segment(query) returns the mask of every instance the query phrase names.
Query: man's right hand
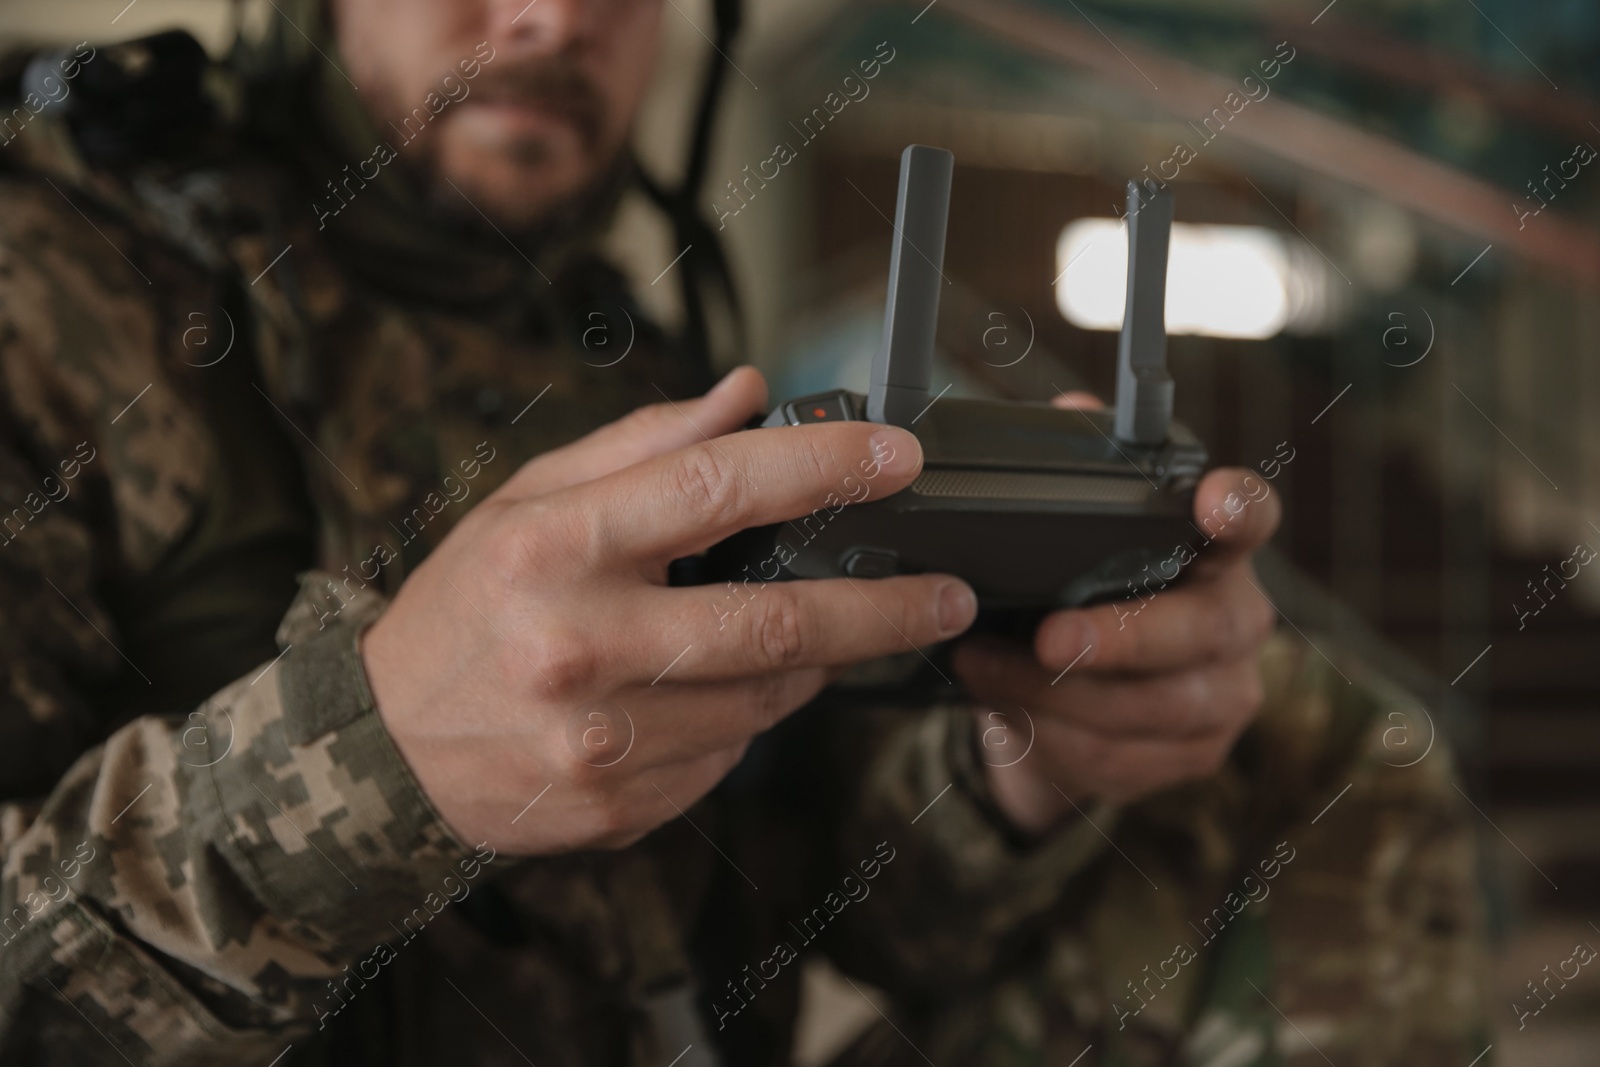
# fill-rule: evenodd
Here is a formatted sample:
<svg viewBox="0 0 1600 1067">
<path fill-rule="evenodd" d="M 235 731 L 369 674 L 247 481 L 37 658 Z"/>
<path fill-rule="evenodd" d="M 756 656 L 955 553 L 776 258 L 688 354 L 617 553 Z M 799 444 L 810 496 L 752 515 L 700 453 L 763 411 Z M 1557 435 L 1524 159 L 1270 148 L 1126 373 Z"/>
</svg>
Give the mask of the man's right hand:
<svg viewBox="0 0 1600 1067">
<path fill-rule="evenodd" d="M 751 584 L 733 601 L 724 586 L 668 588 L 669 561 L 698 552 L 741 529 L 806 516 L 829 499 L 859 498 L 863 482 L 875 500 L 909 485 L 922 466 L 916 437 L 896 427 L 860 422 L 734 432 L 765 405 L 765 384 L 753 370 L 739 370 L 701 399 L 644 408 L 570 445 L 533 459 L 457 524 L 362 638 L 362 655 L 379 713 L 430 800 L 459 838 L 520 855 L 628 845 L 706 795 L 739 760 L 752 737 L 809 701 L 845 666 L 951 637 L 972 623 L 976 599 L 963 581 L 940 575 Z"/>
</svg>

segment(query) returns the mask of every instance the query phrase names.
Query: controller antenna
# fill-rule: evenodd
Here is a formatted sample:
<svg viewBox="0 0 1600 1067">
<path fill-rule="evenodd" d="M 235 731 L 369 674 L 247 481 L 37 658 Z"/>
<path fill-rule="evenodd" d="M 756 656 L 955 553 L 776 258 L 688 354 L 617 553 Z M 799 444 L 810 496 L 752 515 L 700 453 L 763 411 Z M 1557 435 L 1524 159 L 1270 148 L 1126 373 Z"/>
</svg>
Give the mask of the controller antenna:
<svg viewBox="0 0 1600 1067">
<path fill-rule="evenodd" d="M 912 144 L 902 152 L 882 344 L 873 359 L 866 411 L 868 420 L 907 427 L 927 408 L 935 338 L 953 162 L 953 155 L 947 150 Z"/>
<path fill-rule="evenodd" d="M 1173 195 L 1165 187 L 1153 192 L 1130 180 L 1127 193 L 1128 263 L 1125 311 L 1119 338 L 1114 434 L 1121 441 L 1151 446 L 1165 442 L 1173 412 L 1174 383 L 1167 369 L 1164 312 L 1169 243 L 1173 214 Z"/>
</svg>

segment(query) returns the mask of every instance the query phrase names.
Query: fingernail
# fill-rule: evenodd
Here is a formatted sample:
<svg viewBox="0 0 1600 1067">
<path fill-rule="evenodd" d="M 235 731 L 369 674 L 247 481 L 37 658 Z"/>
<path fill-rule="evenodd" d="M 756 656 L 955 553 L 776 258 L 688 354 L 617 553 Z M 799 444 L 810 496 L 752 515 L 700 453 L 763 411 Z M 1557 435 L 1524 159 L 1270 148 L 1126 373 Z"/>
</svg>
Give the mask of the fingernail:
<svg viewBox="0 0 1600 1067">
<path fill-rule="evenodd" d="M 725 392 L 732 378 L 737 372 L 737 367 L 725 374 L 713 387 L 707 394 L 707 396 L 717 396 Z"/>
<path fill-rule="evenodd" d="M 921 461 L 921 444 L 912 433 L 897 427 L 884 426 L 873 433 L 868 442 L 872 457 L 870 464 L 873 468 L 896 475 L 910 473 L 917 469 Z"/>
<path fill-rule="evenodd" d="M 971 624 L 976 613 L 976 599 L 970 587 L 958 581 L 944 583 L 938 593 L 938 621 L 941 637 L 949 636 L 964 630 Z"/>
</svg>

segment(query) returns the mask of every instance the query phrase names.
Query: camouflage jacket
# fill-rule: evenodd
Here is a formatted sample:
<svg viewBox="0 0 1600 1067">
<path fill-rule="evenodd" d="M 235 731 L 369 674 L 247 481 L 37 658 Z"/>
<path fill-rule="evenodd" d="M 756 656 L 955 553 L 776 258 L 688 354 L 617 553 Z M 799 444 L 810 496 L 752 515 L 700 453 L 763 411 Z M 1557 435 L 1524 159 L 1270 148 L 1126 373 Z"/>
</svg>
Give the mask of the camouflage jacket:
<svg viewBox="0 0 1600 1067">
<path fill-rule="evenodd" d="M 1446 752 L 1399 770 L 1379 737 L 1399 694 L 1348 662 L 1349 684 L 1301 642 L 1277 638 L 1264 654 L 1268 706 L 1222 775 L 1121 811 L 1100 806 L 1040 842 L 1022 839 L 987 797 L 970 709 L 957 702 L 907 712 L 836 694 L 768 735 L 720 788 L 681 818 L 624 850 L 519 860 L 455 838 L 420 791 L 373 708 L 354 640 L 429 547 L 521 462 L 644 403 L 701 389 L 707 371 L 647 327 L 620 365 L 591 357 L 576 330 L 597 300 L 631 307 L 623 287 L 576 242 L 537 251 L 533 272 L 501 248 L 444 249 L 437 263 L 386 243 L 382 225 L 317 228 L 303 163 L 236 143 L 214 165 L 132 174 L 91 171 L 45 115 L 18 138 L 0 196 L 0 1063 L 773 1064 L 789 1062 L 807 960 L 824 956 L 853 981 L 876 987 L 874 1025 L 841 1056 L 848 1063 L 1317 1063 L 1295 1034 L 1358 1063 L 1465 1063 L 1476 1051 L 1482 969 L 1471 843 Z"/>
</svg>

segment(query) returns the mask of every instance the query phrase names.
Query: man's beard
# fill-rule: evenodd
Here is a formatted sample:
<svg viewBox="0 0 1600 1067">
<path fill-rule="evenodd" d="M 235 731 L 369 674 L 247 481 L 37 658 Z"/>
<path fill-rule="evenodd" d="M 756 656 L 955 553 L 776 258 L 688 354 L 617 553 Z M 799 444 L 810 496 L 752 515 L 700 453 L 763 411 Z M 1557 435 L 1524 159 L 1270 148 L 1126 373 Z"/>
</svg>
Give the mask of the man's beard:
<svg viewBox="0 0 1600 1067">
<path fill-rule="evenodd" d="M 429 214 L 452 229 L 470 234 L 488 245 L 500 247 L 508 241 L 524 257 L 539 247 L 578 230 L 609 201 L 634 165 L 632 154 L 620 149 L 593 170 L 591 180 L 553 200 L 522 210 L 491 203 L 457 183 L 452 184 L 439 176 L 428 182 L 426 204 Z M 542 141 L 527 139 L 522 149 L 531 157 L 545 149 Z"/>
<path fill-rule="evenodd" d="M 586 155 L 592 158 L 599 149 L 605 129 L 605 106 L 603 97 L 586 75 L 567 58 L 558 57 L 499 67 L 485 67 L 472 90 L 472 97 L 480 101 L 534 104 L 565 119 L 575 131 Z M 548 149 L 541 143 L 528 138 L 526 144 L 513 147 L 513 154 L 519 161 L 538 162 Z"/>
<path fill-rule="evenodd" d="M 545 203 L 516 205 L 493 202 L 474 191 L 462 176 L 448 181 L 442 167 L 442 127 L 417 139 L 415 156 L 402 151 L 400 161 L 423 188 L 430 213 L 452 225 L 488 236 L 509 234 L 519 239 L 536 240 L 570 225 L 575 216 L 582 215 L 606 181 L 624 162 L 625 152 L 612 152 L 604 159 L 606 118 L 605 100 L 587 76 L 570 61 L 560 56 L 498 67 L 486 64 L 477 78 L 467 83 L 469 94 L 449 104 L 439 118 L 447 122 L 454 118 L 449 109 L 477 103 L 508 103 L 532 105 L 553 114 L 570 125 L 582 155 L 582 165 L 593 177 L 583 186 Z M 548 165 L 555 156 L 551 141 L 543 134 L 515 133 L 484 150 L 499 154 L 512 164 L 530 169 Z"/>
</svg>

